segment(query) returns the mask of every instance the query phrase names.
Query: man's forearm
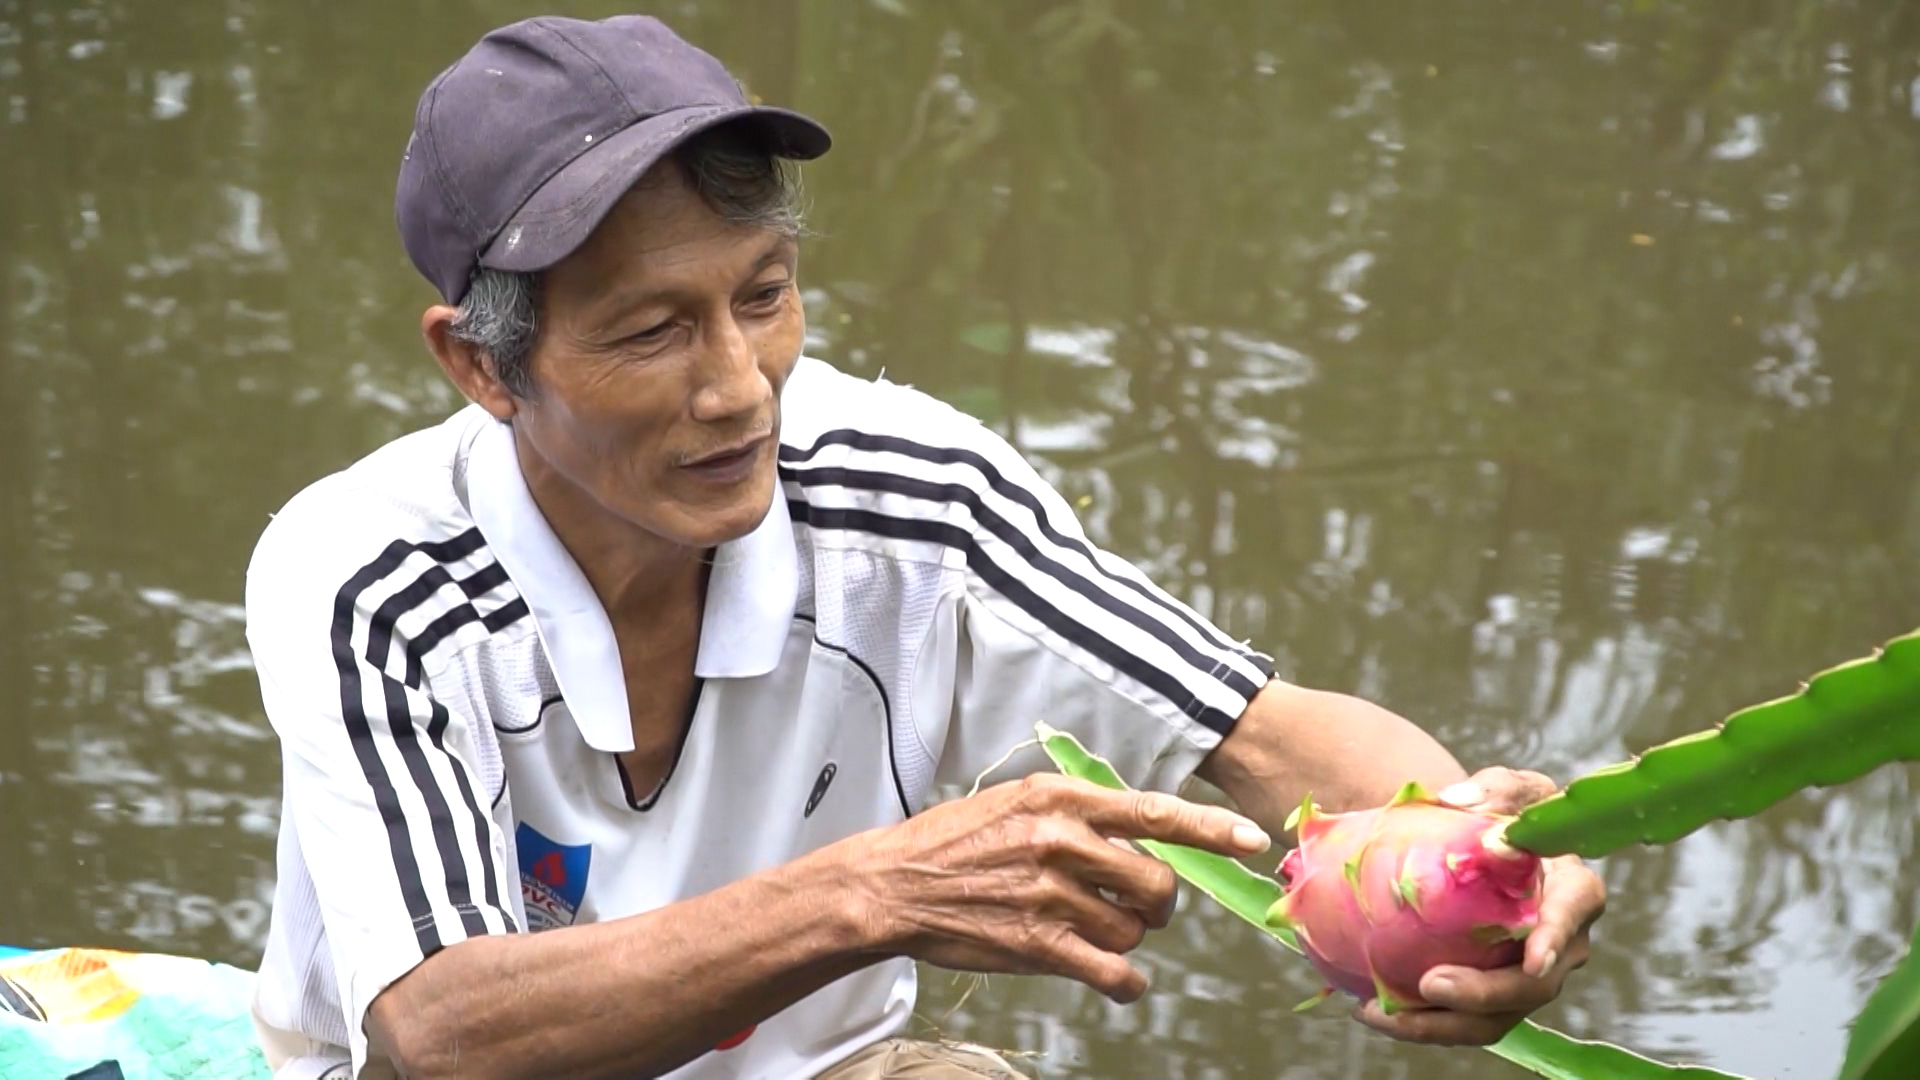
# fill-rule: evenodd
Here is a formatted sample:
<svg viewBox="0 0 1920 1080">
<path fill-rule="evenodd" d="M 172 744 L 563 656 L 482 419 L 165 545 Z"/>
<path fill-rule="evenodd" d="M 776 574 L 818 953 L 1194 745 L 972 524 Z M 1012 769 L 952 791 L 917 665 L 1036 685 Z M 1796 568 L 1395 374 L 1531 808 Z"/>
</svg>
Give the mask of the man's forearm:
<svg viewBox="0 0 1920 1080">
<path fill-rule="evenodd" d="M 370 1011 L 369 1035 L 376 1051 L 388 1054 L 409 1078 L 653 1077 L 666 1073 L 817 990 L 884 957 L 871 947 L 843 878 L 826 858 L 809 858 L 644 915 L 534 934 L 474 939 L 452 946 L 417 967 L 377 998 Z"/>
<path fill-rule="evenodd" d="M 1257 822 L 1276 838 L 1283 835 L 1285 819 L 1309 792 L 1320 807 L 1336 812 L 1382 805 L 1407 781 L 1416 780 L 1436 790 L 1466 778 L 1467 773 L 1444 747 L 1412 723 L 1376 705 L 1347 695 L 1306 689 L 1275 681 L 1262 688 L 1225 740 L 1202 763 L 1198 775 L 1222 790 L 1240 811 Z"/>
</svg>

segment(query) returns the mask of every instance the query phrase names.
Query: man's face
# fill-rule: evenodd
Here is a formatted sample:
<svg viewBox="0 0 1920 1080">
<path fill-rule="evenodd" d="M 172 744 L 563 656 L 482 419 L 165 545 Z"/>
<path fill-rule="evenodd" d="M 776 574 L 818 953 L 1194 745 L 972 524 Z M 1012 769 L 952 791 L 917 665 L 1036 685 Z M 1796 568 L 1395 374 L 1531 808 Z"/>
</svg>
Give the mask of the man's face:
<svg viewBox="0 0 1920 1080">
<path fill-rule="evenodd" d="M 529 361 L 535 399 L 518 402 L 514 421 L 522 464 L 536 497 L 565 484 L 617 517 L 676 544 L 706 548 L 744 535 L 760 523 L 774 495 L 780 392 L 802 349 L 806 322 L 796 285 L 797 247 L 792 240 L 761 229 L 730 223 L 711 210 L 688 184 L 677 164 L 663 163 L 621 201 L 582 247 L 545 274 L 539 340 Z"/>
</svg>

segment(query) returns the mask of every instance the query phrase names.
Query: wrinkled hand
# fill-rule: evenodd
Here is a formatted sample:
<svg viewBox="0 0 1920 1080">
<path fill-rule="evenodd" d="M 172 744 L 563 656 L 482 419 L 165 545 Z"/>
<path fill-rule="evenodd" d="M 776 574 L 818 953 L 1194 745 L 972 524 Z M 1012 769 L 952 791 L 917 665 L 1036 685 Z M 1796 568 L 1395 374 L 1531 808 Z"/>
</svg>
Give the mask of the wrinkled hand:
<svg viewBox="0 0 1920 1080">
<path fill-rule="evenodd" d="M 884 952 L 908 955 L 948 969 L 992 973 L 1062 975 L 1082 982 L 1120 1003 L 1134 1002 L 1146 989 L 1146 977 L 1124 959 L 1150 929 L 1163 928 L 1172 915 L 1178 879 L 1166 864 L 1127 845 L 1131 839 L 1155 839 L 1235 857 L 1260 853 L 1271 843 L 1264 831 L 1238 813 L 1158 793 L 1113 790 L 1052 774 L 1041 774 L 939 805 L 897 826 L 861 835 L 845 843 L 848 880 L 855 893 L 866 897 L 867 940 Z"/>
<path fill-rule="evenodd" d="M 1354 1016 L 1370 1027 L 1402 1040 L 1445 1045 L 1484 1045 L 1496 1042 L 1528 1015 L 1557 997 L 1568 974 L 1588 962 L 1590 928 L 1605 910 L 1605 884 L 1575 855 L 1546 860 L 1538 926 L 1528 936 L 1521 965 L 1489 971 L 1453 966 L 1436 967 L 1424 976 L 1418 990 L 1434 1007 L 1385 1015 L 1375 1000 L 1356 1010 Z M 1469 781 L 1441 792 L 1439 798 L 1450 805 L 1512 815 L 1556 792 L 1555 782 L 1538 773 L 1491 767 L 1476 774 Z"/>
</svg>

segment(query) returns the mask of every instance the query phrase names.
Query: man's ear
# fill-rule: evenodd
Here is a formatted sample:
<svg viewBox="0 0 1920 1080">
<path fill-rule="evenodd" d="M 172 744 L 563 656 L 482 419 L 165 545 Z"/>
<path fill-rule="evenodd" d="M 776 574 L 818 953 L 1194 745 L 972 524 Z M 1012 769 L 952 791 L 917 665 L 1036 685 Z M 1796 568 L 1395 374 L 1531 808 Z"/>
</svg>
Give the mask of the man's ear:
<svg viewBox="0 0 1920 1080">
<path fill-rule="evenodd" d="M 455 308 L 444 304 L 431 306 L 423 313 L 421 327 L 429 348 L 442 370 L 469 400 L 478 404 L 502 423 L 509 420 L 516 414 L 518 402 L 499 379 L 491 359 L 473 344 L 456 338 L 450 330 L 457 313 Z"/>
</svg>

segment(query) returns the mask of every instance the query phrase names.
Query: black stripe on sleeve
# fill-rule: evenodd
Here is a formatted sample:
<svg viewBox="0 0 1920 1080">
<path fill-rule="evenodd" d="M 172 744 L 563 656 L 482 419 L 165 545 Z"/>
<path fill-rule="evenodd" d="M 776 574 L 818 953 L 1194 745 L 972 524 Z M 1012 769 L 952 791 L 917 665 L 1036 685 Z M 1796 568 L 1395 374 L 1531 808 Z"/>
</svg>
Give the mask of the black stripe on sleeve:
<svg viewBox="0 0 1920 1080">
<path fill-rule="evenodd" d="M 897 539 L 930 542 L 965 552 L 969 569 L 1059 636 L 1175 703 L 1184 714 L 1225 737 L 1238 718 L 1200 700 L 1174 676 L 1137 656 L 1059 610 L 1013 575 L 987 557 L 968 530 L 946 522 L 893 517 L 864 510 L 821 507 L 791 497 L 788 501 L 790 520 L 817 528 L 856 531 Z"/>
<path fill-rule="evenodd" d="M 1033 569 L 1056 581 L 1110 615 L 1155 638 L 1201 674 L 1219 680 L 1237 695 L 1251 700 L 1259 687 L 1237 668 L 1221 658 L 1205 654 L 1161 620 L 1041 552 L 1029 535 L 988 507 L 978 491 L 962 483 L 940 483 L 894 473 L 823 466 L 800 469 L 782 466 L 781 475 L 803 487 L 837 486 L 855 490 L 896 494 L 928 501 L 965 505 L 979 524 L 1020 555 Z M 1260 666 L 1242 650 L 1228 648 L 1233 655 Z"/>
<path fill-rule="evenodd" d="M 470 603 L 461 605 L 430 623 L 426 631 L 409 643 L 406 658 L 406 674 L 409 686 L 419 686 L 425 656 L 458 627 L 477 621 L 491 633 L 497 633 L 530 614 L 524 598 L 517 598 L 483 615 Z M 513 919 L 502 903 L 500 885 L 491 853 L 482 851 L 481 856 L 485 900 L 500 916 L 510 932 L 516 931 Z M 452 770 L 462 798 L 473 820 L 476 838 L 487 836 L 487 817 L 481 809 L 465 770 L 456 765 Z M 427 731 L 429 740 L 435 749 L 445 754 L 444 735 L 450 721 L 450 712 L 439 702 L 434 700 Z M 468 582 L 500 567 L 495 563 L 487 569 L 470 576 Z M 469 590 L 468 596 L 477 597 L 489 589 Z M 498 576 L 502 582 L 507 578 L 502 570 Z"/>
<path fill-rule="evenodd" d="M 433 776 L 430 762 L 419 742 L 406 692 L 407 686 L 418 687 L 419 666 L 427 649 L 408 646 L 405 683 L 383 676 L 383 691 L 390 734 L 425 805 L 438 854 L 443 865 L 449 904 L 459 913 L 465 932 L 472 937 L 488 932 L 483 915 L 475 906 L 464 852 L 453 826 L 453 810 L 442 786 Z M 372 616 L 364 657 L 372 667 L 385 673 L 396 623 L 400 617 L 419 608 L 454 580 L 445 566 L 437 563 L 423 571 L 413 583 L 391 595 Z M 507 581 L 505 570 L 495 562 L 458 581 L 459 591 L 470 601 Z M 454 763 L 451 771 L 476 828 L 476 837 L 486 837 L 485 823 L 464 770 Z M 449 719 L 445 707 L 433 701 L 428 737 L 435 749 L 445 754 L 442 735 Z M 499 889 L 491 858 L 482 851 L 487 901 L 499 911 Z M 460 542 L 443 549 L 461 558 L 471 554 L 478 546 Z M 453 611 L 474 613 L 471 602 L 457 606 Z M 477 530 L 470 530 L 455 541 L 477 536 Z"/>
<path fill-rule="evenodd" d="M 369 624 L 366 661 L 379 674 L 390 735 L 425 805 L 446 878 L 447 898 L 470 936 L 488 932 L 483 915 L 473 904 L 464 853 L 452 828 L 452 810 L 419 739 L 405 689 L 420 686 L 419 669 L 428 650 L 457 626 L 476 620 L 495 630 L 526 614 L 525 602 L 518 598 L 483 617 L 467 602 L 431 622 L 427 630 L 440 630 L 429 642 L 424 634 L 407 646 L 405 683 L 386 673 L 387 659 L 397 619 L 426 603 L 441 588 L 453 580 L 443 565 L 434 565 L 380 606 Z M 357 759 L 371 787 L 388 836 L 388 842 L 401 892 L 423 956 L 430 956 L 443 947 L 399 795 L 381 757 L 364 704 L 361 673 L 353 653 L 352 641 L 360 597 L 366 590 L 395 571 L 416 551 L 431 556 L 438 563 L 466 558 L 484 543 L 476 528 L 444 542 L 416 544 L 397 540 L 347 582 L 336 596 L 331 647 L 341 682 L 342 715 Z M 487 824 L 463 768 L 455 761 L 451 766 L 462 801 L 472 816 L 478 839 L 487 836 Z M 458 582 L 463 594 L 473 599 L 507 580 L 504 572 L 495 563 Z M 481 851 L 485 898 L 511 930 L 513 924 L 500 903 L 500 888 L 490 851 Z M 427 726 L 428 741 L 444 755 L 444 733 L 450 716 L 442 704 L 433 702 Z"/>
<path fill-rule="evenodd" d="M 511 933 L 517 930 L 512 917 L 502 903 L 499 879 L 491 852 L 483 848 L 479 853 L 483 874 L 484 899 L 487 905 L 500 914 L 504 927 Z M 484 843 L 488 820 L 481 808 L 466 771 L 455 763 L 452 771 L 461 796 L 472 819 L 476 838 Z M 429 740 L 436 750 L 446 755 L 444 736 L 450 721 L 450 712 L 440 702 L 434 701 L 427 730 Z M 480 921 L 477 912 L 472 912 L 473 920 L 468 919 L 469 909 L 461 909 L 464 927 L 471 936 L 486 932 L 484 921 Z"/>
<path fill-rule="evenodd" d="M 1211 646 L 1245 657 L 1247 650 L 1224 637 L 1218 629 L 1147 584 L 1110 570 L 1086 541 L 1060 532 L 1053 524 L 1038 497 L 1026 487 L 1006 477 L 993 462 L 977 452 L 959 447 L 935 447 L 899 437 L 849 429 L 839 429 L 825 433 L 805 450 L 784 445 L 779 448 L 780 461 L 796 465 L 810 460 L 829 446 L 843 446 L 856 450 L 891 453 L 936 465 L 963 464 L 977 471 L 996 493 L 1031 512 L 1042 535 L 1052 543 L 1083 556 L 1100 575 L 1125 587 L 1183 622 Z M 1257 668 L 1260 662 L 1249 658 Z"/>
<path fill-rule="evenodd" d="M 365 656 L 370 664 L 384 671 L 390 651 L 392 635 L 400 617 L 418 609 L 435 593 L 449 584 L 455 584 L 468 601 L 477 599 L 509 581 L 504 568 L 496 562 L 487 565 L 464 578 L 455 580 L 443 564 L 430 567 L 413 583 L 388 599 L 375 614 L 370 624 Z M 410 665 L 405 683 L 410 686 L 419 686 L 416 669 Z M 422 654 L 438 643 L 444 632 L 423 650 L 409 649 L 409 657 Z M 456 606 L 453 611 L 471 610 L 470 603 Z"/>
<path fill-rule="evenodd" d="M 412 783 L 419 792 L 425 805 L 434 843 L 442 865 L 448 902 L 459 915 L 466 934 L 474 937 L 488 932 L 483 917 L 474 905 L 464 853 L 454 828 L 452 809 L 421 745 L 404 686 L 398 680 L 383 675 L 382 684 L 390 736 L 398 748 Z M 436 701 L 432 707 L 433 720 L 437 721 L 445 709 Z M 463 772 L 456 763 L 453 770 L 457 777 Z"/>
<path fill-rule="evenodd" d="M 381 555 L 350 578 L 336 595 L 331 636 L 332 652 L 340 679 L 342 717 L 359 764 L 373 792 L 375 803 L 386 829 L 391 857 L 403 898 L 422 956 L 433 954 L 442 948 L 397 793 L 380 758 L 363 702 L 359 662 L 351 643 L 359 595 L 399 566 L 416 548 L 396 539 Z"/>
<path fill-rule="evenodd" d="M 402 682 L 412 688 L 422 684 L 424 658 L 446 638 L 464 626 L 478 621 L 491 633 L 497 633 L 529 614 L 525 599 L 517 598 L 483 615 L 469 603 L 455 607 L 434 620 L 409 642 Z"/>
</svg>

